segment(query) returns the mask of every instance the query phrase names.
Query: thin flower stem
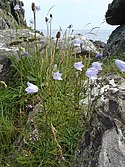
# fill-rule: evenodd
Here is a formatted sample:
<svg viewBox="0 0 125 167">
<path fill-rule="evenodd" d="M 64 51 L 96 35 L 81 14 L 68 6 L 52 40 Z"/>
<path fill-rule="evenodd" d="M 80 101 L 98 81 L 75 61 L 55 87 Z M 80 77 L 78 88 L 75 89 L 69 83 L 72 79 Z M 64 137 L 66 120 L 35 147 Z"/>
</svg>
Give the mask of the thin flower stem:
<svg viewBox="0 0 125 167">
<path fill-rule="evenodd" d="M 34 31 L 36 31 L 36 13 L 37 12 L 33 11 L 34 21 Z"/>
<path fill-rule="evenodd" d="M 52 17 L 50 20 L 50 41 L 52 37 Z"/>
<path fill-rule="evenodd" d="M 57 37 L 56 41 L 53 51 L 52 56 L 52 60 L 54 60 L 55 55 L 58 42 L 58 38 Z"/>
<path fill-rule="evenodd" d="M 23 88 L 23 60 L 22 55 L 23 54 L 19 53 L 20 61 L 20 73 L 21 85 Z"/>
<path fill-rule="evenodd" d="M 49 37 L 49 29 L 48 22 L 46 23 L 47 29 L 47 40 Z"/>
</svg>

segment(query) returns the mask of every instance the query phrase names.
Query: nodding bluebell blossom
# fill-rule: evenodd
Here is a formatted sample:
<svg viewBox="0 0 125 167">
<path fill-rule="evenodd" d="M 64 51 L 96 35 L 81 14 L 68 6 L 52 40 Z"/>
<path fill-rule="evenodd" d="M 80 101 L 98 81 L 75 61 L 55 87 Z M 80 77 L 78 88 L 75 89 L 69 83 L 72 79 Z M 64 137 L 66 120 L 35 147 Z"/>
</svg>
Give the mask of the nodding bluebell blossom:
<svg viewBox="0 0 125 167">
<path fill-rule="evenodd" d="M 94 56 L 97 58 L 102 58 L 103 57 L 103 53 L 101 52 L 102 53 L 98 53 Z"/>
<path fill-rule="evenodd" d="M 63 80 L 61 77 L 62 75 L 63 74 L 58 72 L 60 71 L 56 72 L 53 74 L 53 79 L 56 80 Z"/>
<path fill-rule="evenodd" d="M 81 47 L 83 43 L 83 41 L 78 38 L 77 38 L 72 41 L 72 45 L 75 47 Z"/>
<path fill-rule="evenodd" d="M 85 66 L 81 63 L 83 62 L 77 62 L 75 63 L 74 64 L 74 68 L 80 71 L 82 71 L 82 68 Z"/>
<path fill-rule="evenodd" d="M 26 93 L 26 94 L 30 94 L 38 92 L 38 87 L 35 85 L 29 82 L 27 82 L 27 86 L 29 86 L 25 89 Z"/>
<path fill-rule="evenodd" d="M 20 8 L 18 4 L 17 3 L 14 7 L 15 12 L 16 11 L 20 10 Z"/>
<path fill-rule="evenodd" d="M 93 65 L 91 66 L 99 71 L 103 70 L 102 69 L 101 65 L 102 67 L 102 63 L 97 62 L 93 62 L 92 64 Z"/>
<path fill-rule="evenodd" d="M 122 73 L 125 71 L 125 62 L 121 60 L 116 59 L 115 62 L 116 65 Z"/>
<path fill-rule="evenodd" d="M 32 26 L 34 24 L 33 19 L 29 20 L 29 22 Z"/>
<path fill-rule="evenodd" d="M 35 6 L 35 10 L 38 11 L 40 11 L 41 10 L 40 6 Z"/>
<path fill-rule="evenodd" d="M 30 54 L 28 52 L 24 52 L 23 55 L 24 56 L 26 57 Z"/>
<path fill-rule="evenodd" d="M 33 28 L 34 22 L 32 18 L 30 21 L 29 19 L 29 27 L 32 28 Z"/>
<path fill-rule="evenodd" d="M 92 68 L 88 68 L 86 72 L 86 76 L 93 80 L 97 79 L 98 70 L 96 68 L 90 67 Z"/>
</svg>

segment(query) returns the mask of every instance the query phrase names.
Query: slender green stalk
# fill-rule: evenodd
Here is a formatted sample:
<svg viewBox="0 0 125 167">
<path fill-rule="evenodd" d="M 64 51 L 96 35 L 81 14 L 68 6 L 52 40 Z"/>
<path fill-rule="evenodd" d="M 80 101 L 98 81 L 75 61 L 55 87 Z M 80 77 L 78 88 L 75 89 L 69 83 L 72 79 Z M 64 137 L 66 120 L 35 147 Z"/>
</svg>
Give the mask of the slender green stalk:
<svg viewBox="0 0 125 167">
<path fill-rule="evenodd" d="M 23 88 L 23 59 L 21 51 L 19 52 L 20 62 L 20 74 L 21 84 Z"/>
</svg>

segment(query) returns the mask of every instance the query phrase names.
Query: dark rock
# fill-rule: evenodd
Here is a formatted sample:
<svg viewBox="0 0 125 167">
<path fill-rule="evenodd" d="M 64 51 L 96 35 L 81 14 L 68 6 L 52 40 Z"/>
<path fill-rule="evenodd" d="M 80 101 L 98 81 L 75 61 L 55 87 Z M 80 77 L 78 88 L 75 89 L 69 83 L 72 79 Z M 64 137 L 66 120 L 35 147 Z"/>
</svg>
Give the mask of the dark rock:
<svg viewBox="0 0 125 167">
<path fill-rule="evenodd" d="M 122 25 L 118 27 L 113 31 L 109 37 L 109 38 L 105 47 L 105 55 L 110 55 L 108 54 L 113 55 L 118 55 L 123 54 L 121 55 L 125 54 L 125 24 L 123 25 Z"/>
<path fill-rule="evenodd" d="M 11 12 L 10 7 L 10 0 L 0 0 L 0 9 L 3 9 L 9 12 Z"/>
<path fill-rule="evenodd" d="M 83 135 L 80 141 L 79 142 L 76 152 L 75 157 L 74 167 L 124 167 L 125 165 L 125 79 L 121 78 L 120 76 L 114 75 L 110 75 L 105 77 L 103 86 L 107 86 L 108 87 L 107 91 L 103 91 L 102 97 L 99 98 L 97 104 L 96 108 L 94 110 L 93 115 L 89 121 L 88 125 L 88 129 Z M 97 102 L 97 95 L 95 98 Z M 103 100 L 100 99 L 103 97 Z"/>
<path fill-rule="evenodd" d="M 110 5 L 109 3 L 108 9 L 105 16 L 106 20 L 107 23 L 111 25 L 120 25 L 125 24 L 125 0 L 113 0 L 113 1 Z"/>
<path fill-rule="evenodd" d="M 100 41 L 95 41 L 93 42 L 96 47 L 100 49 L 104 49 L 106 44 L 104 42 Z"/>
<path fill-rule="evenodd" d="M 22 1 L 16 0 L 11 0 L 13 1 L 9 0 L 7 1 L 5 0 L 0 0 L 0 29 L 14 28 L 19 25 L 22 26 L 26 26 L 25 16 L 25 12 L 23 8 L 24 5 Z M 20 9 L 18 10 L 14 10 L 14 6 L 16 5 L 19 5 Z"/>
<path fill-rule="evenodd" d="M 9 84 L 10 86 L 13 82 L 14 85 L 15 81 L 14 76 L 15 72 L 12 66 L 11 67 L 11 62 L 9 58 L 8 58 L 4 55 L 2 56 L 0 56 L 0 67 L 1 65 L 0 74 L 0 81 L 4 81 L 4 83 L 8 85 Z"/>
<path fill-rule="evenodd" d="M 8 24 L 6 23 L 5 19 L 4 19 L 0 17 L 0 29 L 4 29 L 9 28 Z"/>
</svg>

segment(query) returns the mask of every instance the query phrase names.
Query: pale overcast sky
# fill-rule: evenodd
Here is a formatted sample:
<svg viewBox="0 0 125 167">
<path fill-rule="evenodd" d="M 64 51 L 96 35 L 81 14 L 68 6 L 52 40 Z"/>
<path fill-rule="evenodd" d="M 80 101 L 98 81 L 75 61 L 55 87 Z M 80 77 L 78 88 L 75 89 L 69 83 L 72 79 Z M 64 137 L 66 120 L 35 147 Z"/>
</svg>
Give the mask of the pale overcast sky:
<svg viewBox="0 0 125 167">
<path fill-rule="evenodd" d="M 33 18 L 33 14 L 31 9 L 31 5 L 33 1 L 36 5 L 41 7 L 41 9 L 38 13 L 37 11 L 37 29 L 46 29 L 45 18 L 46 17 L 49 10 L 52 6 L 54 6 L 50 12 L 53 16 L 52 27 L 54 29 L 59 29 L 59 25 L 60 27 L 61 25 L 62 29 L 66 29 L 71 23 L 74 27 L 74 29 L 91 29 L 94 27 L 100 27 L 101 30 L 105 29 L 110 30 L 116 29 L 115 28 L 115 26 L 108 25 L 106 22 L 102 24 L 105 18 L 105 12 L 107 11 L 108 5 L 108 4 L 112 2 L 114 0 L 21 0 L 24 2 L 25 16 L 28 25 L 30 20 Z M 90 23 L 92 24 L 87 24 Z"/>
</svg>

